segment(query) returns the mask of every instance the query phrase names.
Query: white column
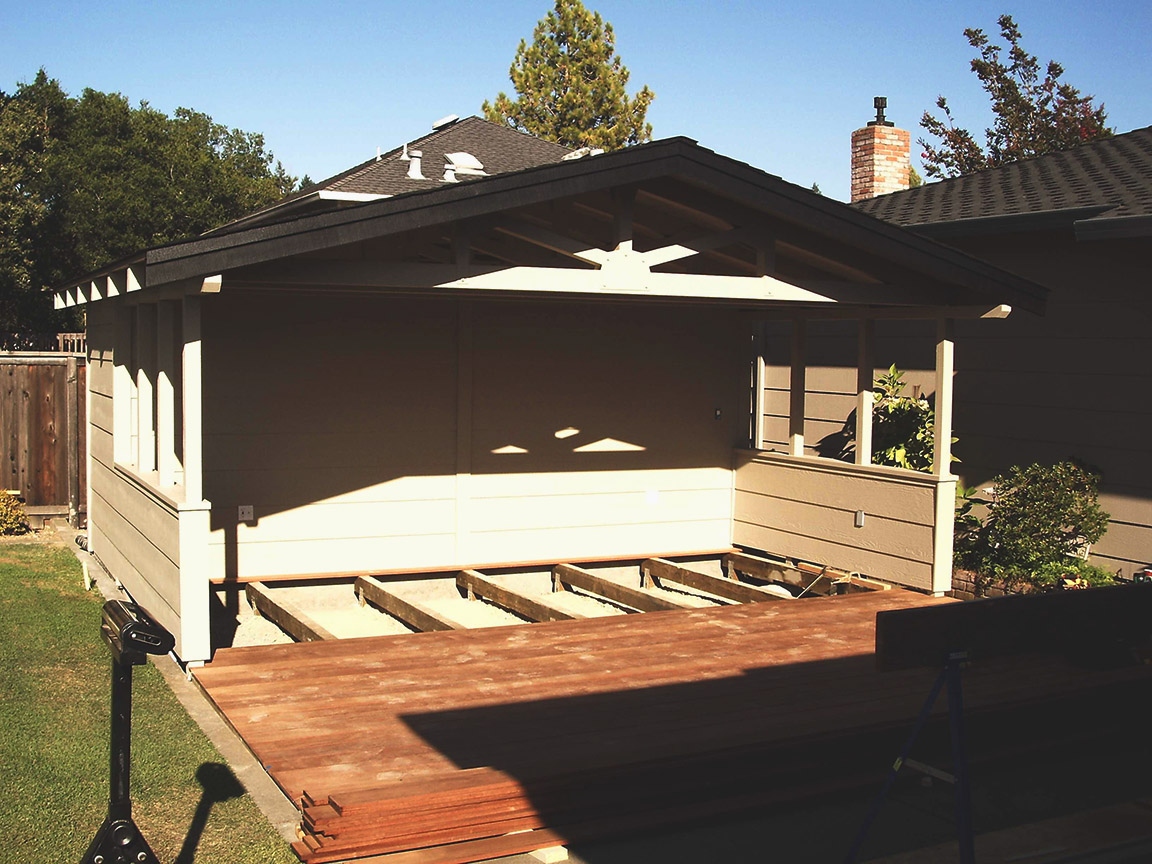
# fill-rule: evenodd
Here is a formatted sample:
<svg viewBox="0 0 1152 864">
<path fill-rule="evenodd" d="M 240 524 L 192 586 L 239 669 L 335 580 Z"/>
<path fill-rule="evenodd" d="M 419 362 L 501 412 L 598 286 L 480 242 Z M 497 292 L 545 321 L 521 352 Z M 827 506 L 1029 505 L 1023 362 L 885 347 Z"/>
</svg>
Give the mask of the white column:
<svg viewBox="0 0 1152 864">
<path fill-rule="evenodd" d="M 761 450 L 765 448 L 764 424 L 765 406 L 767 322 L 760 322 L 754 325 L 753 387 L 751 436 L 750 443 L 754 449 Z"/>
<path fill-rule="evenodd" d="M 190 503 L 203 500 L 203 460 L 202 397 L 201 300 L 200 296 L 188 296 L 183 299 L 182 320 L 183 330 L 182 365 L 183 443 L 185 500 Z"/>
<path fill-rule="evenodd" d="M 874 370 L 874 320 L 865 318 L 859 321 L 856 423 L 856 465 L 872 465 L 872 450 L 873 412 L 874 396 L 873 392 Z"/>
<path fill-rule="evenodd" d="M 135 433 L 132 417 L 132 405 L 135 395 L 133 346 L 134 312 L 132 308 L 121 305 L 115 311 L 115 328 L 113 352 L 113 436 L 114 462 L 121 464 L 131 464 L 136 462 L 133 444 Z"/>
<path fill-rule="evenodd" d="M 142 473 L 156 471 L 155 383 L 156 369 L 156 304 L 141 304 L 136 307 L 137 360 L 138 437 L 137 470 Z"/>
<path fill-rule="evenodd" d="M 953 422 L 954 333 L 954 321 L 950 319 L 939 319 L 937 327 L 935 383 L 935 429 L 933 459 L 933 472 L 940 477 L 950 476 L 952 426 Z"/>
<path fill-rule="evenodd" d="M 796 456 L 804 456 L 804 427 L 806 380 L 806 321 L 802 319 L 794 319 L 793 324 L 791 351 L 790 387 L 790 414 L 789 418 L 790 454 Z"/>
<path fill-rule="evenodd" d="M 158 481 L 160 486 L 171 486 L 175 484 L 177 471 L 179 466 L 176 451 L 176 410 L 175 389 L 177 385 L 176 328 L 178 319 L 175 301 L 160 301 L 157 311 L 157 358 L 156 407 L 157 461 Z"/>
</svg>

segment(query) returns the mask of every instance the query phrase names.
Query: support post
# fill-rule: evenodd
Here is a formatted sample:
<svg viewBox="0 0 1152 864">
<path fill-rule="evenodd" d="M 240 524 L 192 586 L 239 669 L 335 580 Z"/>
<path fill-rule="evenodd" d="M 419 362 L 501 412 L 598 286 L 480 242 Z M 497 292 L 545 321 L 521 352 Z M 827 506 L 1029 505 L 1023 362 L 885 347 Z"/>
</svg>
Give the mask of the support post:
<svg viewBox="0 0 1152 864">
<path fill-rule="evenodd" d="M 937 324 L 935 386 L 935 426 L 933 460 L 933 473 L 939 477 L 950 476 L 952 426 L 953 422 L 954 331 L 954 319 L 941 318 Z"/>
<path fill-rule="evenodd" d="M 760 322 L 754 325 L 753 336 L 754 351 L 753 356 L 753 382 L 752 417 L 750 442 L 753 449 L 764 450 L 766 445 L 764 431 L 767 335 L 767 322 Z"/>
<path fill-rule="evenodd" d="M 804 456 L 804 431 L 806 376 L 806 320 L 796 318 L 793 322 L 791 352 L 789 434 L 790 446 L 789 451 L 792 456 Z"/>
<path fill-rule="evenodd" d="M 156 345 L 156 326 L 157 312 L 155 304 L 141 304 L 136 307 L 137 323 L 137 341 L 138 447 L 137 470 L 142 473 L 156 471 L 155 381 L 157 364 Z"/>
<path fill-rule="evenodd" d="M 176 484 L 176 473 L 179 467 L 176 451 L 176 405 L 175 394 L 177 367 L 175 348 L 177 315 L 174 301 L 160 301 L 157 311 L 157 358 L 156 404 L 157 468 L 159 485 L 167 487 Z"/>
<path fill-rule="evenodd" d="M 79 388 L 78 362 L 76 356 L 68 356 L 66 363 L 66 391 L 65 395 L 66 405 L 65 432 L 67 487 L 68 491 L 69 523 L 73 528 L 79 527 L 80 454 L 79 401 L 80 397 Z"/>
<path fill-rule="evenodd" d="M 874 358 L 874 343 L 875 323 L 873 319 L 865 318 L 859 321 L 856 420 L 856 454 L 855 461 L 857 465 L 872 465 L 873 435 L 873 412 L 874 398 L 873 394 Z"/>
<path fill-rule="evenodd" d="M 458 300 L 457 338 L 457 392 L 456 463 L 456 553 L 458 562 L 467 560 L 468 547 L 470 498 L 473 397 L 473 305 L 471 300 Z"/>
<path fill-rule="evenodd" d="M 183 298 L 182 321 L 182 387 L 184 476 L 185 498 L 186 502 L 197 502 L 203 500 L 203 407 L 201 325 L 202 302 L 200 296 L 190 295 Z"/>
<path fill-rule="evenodd" d="M 115 315 L 115 331 L 113 357 L 114 364 L 113 379 L 113 445 L 115 462 L 122 464 L 134 464 L 136 460 L 133 442 L 136 436 L 132 420 L 132 408 L 135 396 L 133 337 L 133 310 L 128 307 L 117 308 Z"/>
</svg>

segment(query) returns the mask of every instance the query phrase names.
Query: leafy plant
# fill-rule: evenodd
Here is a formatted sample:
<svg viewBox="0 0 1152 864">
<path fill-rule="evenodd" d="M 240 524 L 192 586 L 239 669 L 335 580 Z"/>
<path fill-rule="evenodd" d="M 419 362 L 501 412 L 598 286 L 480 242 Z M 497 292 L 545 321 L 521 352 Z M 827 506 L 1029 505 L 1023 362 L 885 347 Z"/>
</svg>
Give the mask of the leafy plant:
<svg viewBox="0 0 1152 864">
<path fill-rule="evenodd" d="M 1079 559 L 1068 558 L 1062 561 L 1050 562 L 1041 566 L 1033 573 L 1028 581 L 1038 588 L 1049 590 L 1075 590 L 1093 587 L 1099 587 L 1115 584 L 1115 579 L 1109 571 Z"/>
<path fill-rule="evenodd" d="M 18 498 L 6 491 L 0 491 L 0 535 L 20 535 L 25 534 L 31 531 L 23 505 Z"/>
<path fill-rule="evenodd" d="M 1064 577 L 1097 585 L 1104 572 L 1083 562 L 1084 550 L 1105 534 L 1109 516 L 1098 504 L 1098 477 L 1078 464 L 1068 461 L 1051 465 L 1033 464 L 1024 468 L 1014 467 L 993 480 L 993 496 L 987 503 L 968 495 L 972 504 L 988 503 L 988 515 L 982 522 L 971 513 L 972 507 L 958 509 L 956 553 L 958 564 L 1009 584 L 1029 583 L 1042 588 L 1063 587 Z"/>
<path fill-rule="evenodd" d="M 933 456 L 934 409 L 927 399 L 920 395 L 907 396 L 903 394 L 906 384 L 902 381 L 905 373 L 894 366 L 874 381 L 873 428 L 873 463 L 921 471 L 931 471 Z"/>
</svg>

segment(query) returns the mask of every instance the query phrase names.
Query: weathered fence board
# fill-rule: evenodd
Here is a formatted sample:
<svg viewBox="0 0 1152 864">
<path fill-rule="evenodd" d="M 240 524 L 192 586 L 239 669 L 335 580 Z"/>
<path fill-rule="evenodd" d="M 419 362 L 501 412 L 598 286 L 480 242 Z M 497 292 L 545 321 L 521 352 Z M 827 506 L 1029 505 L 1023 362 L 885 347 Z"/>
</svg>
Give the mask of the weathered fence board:
<svg viewBox="0 0 1152 864">
<path fill-rule="evenodd" d="M 85 437 L 82 433 L 85 425 L 85 369 L 83 358 L 59 353 L 0 352 L 0 444 L 4 448 L 0 458 L 0 488 L 18 491 L 29 508 L 57 508 L 67 511 L 72 519 L 83 509 L 87 491 Z"/>
</svg>

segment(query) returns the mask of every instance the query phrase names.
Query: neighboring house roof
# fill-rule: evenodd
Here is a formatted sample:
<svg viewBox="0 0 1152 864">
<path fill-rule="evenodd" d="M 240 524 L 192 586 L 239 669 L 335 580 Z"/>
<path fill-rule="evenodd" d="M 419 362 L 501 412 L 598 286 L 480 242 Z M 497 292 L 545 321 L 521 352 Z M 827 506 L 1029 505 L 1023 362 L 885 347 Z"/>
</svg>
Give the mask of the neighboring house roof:
<svg viewBox="0 0 1152 864">
<path fill-rule="evenodd" d="M 1109 236 L 1142 234 L 1152 231 L 1152 126 L 1060 151 L 911 189 L 856 202 L 853 207 L 883 220 L 907 227 L 939 226 L 932 234 L 989 232 L 995 230 L 1022 230 L 1065 221 L 1074 225 L 1078 235 Z"/>
<path fill-rule="evenodd" d="M 572 152 L 570 148 L 473 116 L 440 127 L 429 134 L 375 157 L 291 195 L 269 207 L 208 233 L 227 232 L 259 222 L 275 221 L 302 212 L 314 212 L 347 204 L 438 188 L 450 182 L 444 180 L 448 154 L 468 153 L 475 157 L 483 167 L 484 175 L 457 172 L 456 181 L 465 182 L 481 176 L 520 170 L 559 161 Z M 408 176 L 411 161 L 406 154 L 413 151 L 422 153 L 421 172 L 424 179 L 415 179 Z"/>
</svg>

